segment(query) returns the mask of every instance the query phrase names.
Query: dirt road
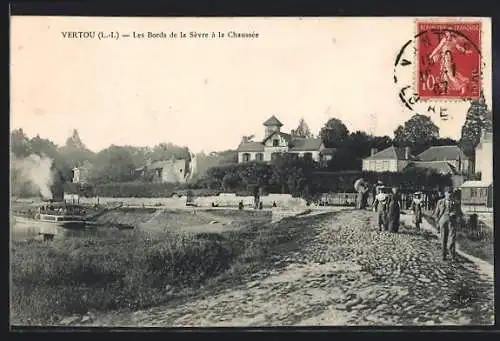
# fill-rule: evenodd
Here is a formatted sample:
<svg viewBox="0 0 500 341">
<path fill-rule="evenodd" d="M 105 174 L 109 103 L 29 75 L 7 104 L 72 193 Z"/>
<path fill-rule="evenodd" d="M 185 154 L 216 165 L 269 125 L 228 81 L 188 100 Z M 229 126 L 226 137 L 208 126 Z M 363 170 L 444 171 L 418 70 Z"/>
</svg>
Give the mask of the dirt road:
<svg viewBox="0 0 500 341">
<path fill-rule="evenodd" d="M 429 232 L 402 227 L 399 233 L 379 232 L 375 226 L 373 213 L 368 211 L 347 211 L 319 218 L 310 231 L 312 238 L 301 244 L 300 250 L 278 254 L 272 262 L 276 267 L 248 275 L 249 281 L 241 286 L 207 292 L 191 300 L 174 305 L 158 307 L 135 312 L 119 312 L 92 316 L 84 326 L 147 326 L 168 327 L 191 326 L 275 326 L 298 325 L 440 325 L 494 324 L 493 280 L 480 275 L 476 265 L 463 258 L 457 263 L 441 260 L 438 240 Z"/>
</svg>

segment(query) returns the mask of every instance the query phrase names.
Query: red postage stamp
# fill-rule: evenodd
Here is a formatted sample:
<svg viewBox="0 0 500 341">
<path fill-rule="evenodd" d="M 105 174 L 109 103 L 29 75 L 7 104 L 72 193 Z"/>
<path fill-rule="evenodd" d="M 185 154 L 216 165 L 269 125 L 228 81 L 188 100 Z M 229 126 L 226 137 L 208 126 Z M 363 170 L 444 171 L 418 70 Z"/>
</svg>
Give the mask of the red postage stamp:
<svg viewBox="0 0 500 341">
<path fill-rule="evenodd" d="M 481 22 L 447 22 L 417 21 L 417 28 L 417 84 L 418 94 L 421 100 L 471 100 L 479 98 L 481 91 Z"/>
</svg>

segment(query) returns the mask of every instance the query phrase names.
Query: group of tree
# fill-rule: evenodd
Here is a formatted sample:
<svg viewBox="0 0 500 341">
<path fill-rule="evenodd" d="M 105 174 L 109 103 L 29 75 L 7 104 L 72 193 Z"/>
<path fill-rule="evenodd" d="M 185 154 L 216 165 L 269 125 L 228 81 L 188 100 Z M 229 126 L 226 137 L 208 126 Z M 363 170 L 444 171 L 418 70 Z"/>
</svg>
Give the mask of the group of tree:
<svg viewBox="0 0 500 341">
<path fill-rule="evenodd" d="M 77 130 L 75 129 L 64 145 L 58 146 L 48 139 L 37 136 L 29 138 L 21 128 L 11 131 L 11 153 L 17 157 L 26 157 L 32 154 L 45 155 L 53 160 L 53 167 L 58 170 L 65 182 L 71 181 L 73 175 L 72 168 L 86 165 L 89 169 L 89 176 L 92 182 L 98 183 L 111 182 L 124 182 L 133 180 L 135 176 L 135 169 L 143 166 L 147 163 L 160 160 L 179 159 L 190 159 L 190 153 L 188 147 L 182 147 L 169 143 L 161 143 L 154 147 L 117 146 L 113 145 L 98 152 L 90 151 L 82 141 Z"/>
<path fill-rule="evenodd" d="M 281 193 L 303 193 L 307 186 L 312 180 L 314 171 L 319 166 L 309 157 L 299 158 L 291 154 L 284 153 L 282 154 L 275 154 L 275 157 L 271 163 L 256 162 L 252 162 L 241 164 L 230 164 L 208 169 L 206 175 L 194 184 L 199 188 L 216 189 L 223 192 L 240 191 L 242 190 L 251 192 L 253 188 L 260 188 L 270 192 Z"/>
<path fill-rule="evenodd" d="M 411 189 L 431 189 L 441 188 L 451 184 L 451 176 L 438 174 L 434 170 L 420 169 L 412 169 L 406 172 L 396 173 L 387 172 L 383 173 L 355 171 L 325 172 L 323 168 L 310 158 L 300 158 L 293 154 L 284 153 L 276 155 L 270 163 L 254 162 L 210 168 L 205 177 L 193 184 L 191 188 L 203 188 L 209 190 L 215 190 L 219 192 L 232 192 L 252 194 L 255 188 L 270 193 L 281 193 L 310 198 L 325 192 L 354 192 L 353 184 L 358 177 L 363 177 L 373 184 L 382 179 L 385 184 Z"/>
</svg>

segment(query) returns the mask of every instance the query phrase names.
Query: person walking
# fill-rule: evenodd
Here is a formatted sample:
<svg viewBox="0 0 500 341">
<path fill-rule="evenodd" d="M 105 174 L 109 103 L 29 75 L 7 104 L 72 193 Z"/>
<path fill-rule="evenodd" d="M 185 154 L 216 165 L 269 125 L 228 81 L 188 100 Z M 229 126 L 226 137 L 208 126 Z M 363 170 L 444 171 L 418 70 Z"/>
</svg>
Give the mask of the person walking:
<svg viewBox="0 0 500 341">
<path fill-rule="evenodd" d="M 397 188 L 393 186 L 392 193 L 388 196 L 387 203 L 387 222 L 388 228 L 390 232 L 397 233 L 399 230 L 400 221 L 401 203 L 400 197 Z"/>
<path fill-rule="evenodd" d="M 437 202 L 435 214 L 436 220 L 437 220 L 441 236 L 442 252 L 442 259 L 446 261 L 448 254 L 452 260 L 456 260 L 456 239 L 457 229 L 463 216 L 460 205 L 451 188 L 445 188 L 444 197 Z"/>
<path fill-rule="evenodd" d="M 411 205 L 411 209 L 414 215 L 413 220 L 414 223 L 417 230 L 420 230 L 420 225 L 422 222 L 422 193 L 420 192 L 415 192 L 413 196 L 412 204 Z"/>
<path fill-rule="evenodd" d="M 380 186 L 377 186 L 377 192 L 373 205 L 373 209 L 377 214 L 377 224 L 379 228 L 379 231 L 386 230 L 388 229 L 387 223 L 386 208 L 387 198 L 387 194 L 383 192 L 383 188 L 380 184 Z"/>
</svg>

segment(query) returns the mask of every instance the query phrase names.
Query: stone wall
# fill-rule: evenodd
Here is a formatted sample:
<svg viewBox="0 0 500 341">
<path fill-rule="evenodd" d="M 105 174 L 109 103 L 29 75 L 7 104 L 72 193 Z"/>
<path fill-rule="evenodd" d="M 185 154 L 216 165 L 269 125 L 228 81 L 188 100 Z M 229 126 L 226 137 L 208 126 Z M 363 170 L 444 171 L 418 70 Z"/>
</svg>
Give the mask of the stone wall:
<svg viewBox="0 0 500 341">
<path fill-rule="evenodd" d="M 155 206 L 180 207 L 184 207 L 186 203 L 186 197 L 174 198 L 118 198 L 102 197 L 88 198 L 80 197 L 79 202 L 82 204 L 106 204 L 116 202 L 122 202 L 126 205 L 135 206 Z M 238 196 L 232 193 L 222 193 L 217 196 L 197 197 L 193 198 L 193 202 L 198 206 L 203 207 L 211 207 L 213 203 L 219 205 L 219 207 L 236 207 L 242 200 L 245 207 L 254 206 L 254 196 Z M 306 201 L 301 198 L 294 198 L 288 194 L 269 194 L 260 198 L 264 206 L 271 207 L 275 201 L 277 207 L 284 207 L 291 208 L 306 207 Z M 66 194 L 64 199 L 68 202 L 77 202 L 78 198 L 76 195 L 70 195 Z"/>
</svg>

